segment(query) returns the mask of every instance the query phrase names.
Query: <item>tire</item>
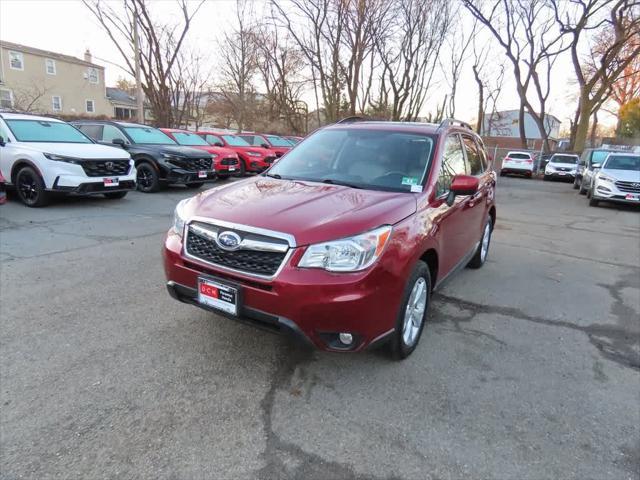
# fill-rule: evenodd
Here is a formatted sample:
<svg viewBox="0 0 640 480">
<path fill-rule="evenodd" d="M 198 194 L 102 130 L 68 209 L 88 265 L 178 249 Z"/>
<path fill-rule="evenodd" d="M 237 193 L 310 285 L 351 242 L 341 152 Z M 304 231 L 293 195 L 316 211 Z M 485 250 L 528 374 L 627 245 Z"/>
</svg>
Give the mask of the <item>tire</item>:
<svg viewBox="0 0 640 480">
<path fill-rule="evenodd" d="M 489 251 L 491 236 L 493 227 L 492 222 L 490 217 L 486 220 L 481 237 L 480 242 L 474 255 L 467 265 L 468 268 L 477 269 L 481 268 L 484 264 L 488 255 Z"/>
<path fill-rule="evenodd" d="M 218 174 L 217 179 L 221 181 L 225 181 L 229 179 L 230 175 L 226 175 L 226 174 L 224 175 L 219 175 Z"/>
<path fill-rule="evenodd" d="M 118 192 L 114 192 L 104 193 L 104 196 L 108 199 L 114 199 L 112 200 L 120 199 L 124 198 L 127 194 L 129 192 L 125 191 L 122 191 Z"/>
<path fill-rule="evenodd" d="M 505 176 L 505 173 L 502 171 L 500 171 L 500 176 L 503 177 Z"/>
<path fill-rule="evenodd" d="M 47 191 L 43 180 L 34 168 L 25 166 L 18 171 L 15 182 L 17 194 L 20 199 L 26 206 L 34 208 L 44 207 L 50 203 L 51 195 Z"/>
<path fill-rule="evenodd" d="M 396 327 L 390 342 L 390 350 L 392 357 L 398 360 L 405 359 L 414 351 L 418 344 L 425 325 L 431 292 L 431 281 L 429 269 L 426 263 L 422 261 L 418 261 L 413 270 L 404 289 L 401 306 L 396 323 Z M 413 302 L 416 301 L 416 308 L 410 309 L 409 301 Z M 405 332 L 405 322 L 407 327 L 412 329 Z M 414 324 L 419 321 L 419 325 Z M 419 307 L 422 302 L 422 308 Z"/>
<path fill-rule="evenodd" d="M 246 174 L 246 168 L 245 161 L 241 159 L 240 162 L 239 171 L 239 175 L 240 177 L 244 177 Z"/>
<path fill-rule="evenodd" d="M 586 195 L 587 199 L 591 199 L 592 196 L 591 189 L 588 189 Z"/>
<path fill-rule="evenodd" d="M 195 182 L 197 183 L 193 183 L 185 184 L 185 186 L 189 189 L 197 189 L 203 186 L 204 184 L 204 182 Z"/>
<path fill-rule="evenodd" d="M 584 195 L 587 193 L 587 189 L 584 186 L 584 178 L 583 178 L 580 184 L 579 190 L 579 194 Z"/>
<path fill-rule="evenodd" d="M 598 207 L 599 203 L 599 200 L 593 197 L 593 195 L 592 194 L 589 200 L 589 206 L 594 207 Z"/>
<path fill-rule="evenodd" d="M 160 183 L 158 174 L 155 168 L 149 162 L 140 162 L 137 167 L 137 175 L 136 179 L 137 183 L 137 189 L 144 193 L 151 193 L 159 191 L 160 187 Z"/>
<path fill-rule="evenodd" d="M 544 175 L 543 180 L 544 181 L 548 181 L 550 180 L 550 176 L 546 175 Z"/>
<path fill-rule="evenodd" d="M 577 189 L 579 188 L 578 179 L 576 179 L 578 178 L 574 179 L 573 185 L 573 189 Z"/>
</svg>

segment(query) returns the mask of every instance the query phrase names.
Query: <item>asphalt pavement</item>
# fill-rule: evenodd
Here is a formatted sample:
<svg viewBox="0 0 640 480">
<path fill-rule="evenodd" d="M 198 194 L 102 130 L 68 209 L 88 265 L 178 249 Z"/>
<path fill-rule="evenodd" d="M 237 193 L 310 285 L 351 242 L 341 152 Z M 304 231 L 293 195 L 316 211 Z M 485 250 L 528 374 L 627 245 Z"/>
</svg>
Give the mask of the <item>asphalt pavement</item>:
<svg viewBox="0 0 640 480">
<path fill-rule="evenodd" d="M 176 203 L 194 192 L 177 187 L 155 194 L 129 194 L 124 200 L 64 199 L 45 209 L 27 209 L 11 198 L 0 210 L 0 478 L 299 479 L 636 479 L 640 477 L 640 210 L 624 207 L 592 208 L 569 184 L 500 177 L 497 196 L 498 217 L 488 261 L 482 269 L 462 271 L 433 298 L 430 318 L 417 351 L 403 363 L 390 360 L 383 351 L 339 355 L 299 349 L 292 342 L 175 301 L 166 293 L 160 251 Z"/>
</svg>

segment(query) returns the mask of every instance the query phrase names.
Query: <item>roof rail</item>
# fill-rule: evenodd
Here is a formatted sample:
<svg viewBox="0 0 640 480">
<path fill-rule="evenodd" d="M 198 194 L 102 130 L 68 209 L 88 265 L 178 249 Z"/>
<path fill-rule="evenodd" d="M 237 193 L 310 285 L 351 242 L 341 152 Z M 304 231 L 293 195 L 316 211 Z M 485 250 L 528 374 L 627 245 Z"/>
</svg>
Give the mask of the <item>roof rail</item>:
<svg viewBox="0 0 640 480">
<path fill-rule="evenodd" d="M 473 130 L 471 126 L 466 122 L 459 120 L 451 118 L 447 118 L 443 120 L 442 121 L 437 129 L 439 129 L 457 125 L 470 130 Z"/>
<path fill-rule="evenodd" d="M 364 117 L 360 116 L 349 116 L 351 117 L 346 117 L 336 122 L 336 124 L 346 124 L 359 122 L 368 120 Z"/>
</svg>

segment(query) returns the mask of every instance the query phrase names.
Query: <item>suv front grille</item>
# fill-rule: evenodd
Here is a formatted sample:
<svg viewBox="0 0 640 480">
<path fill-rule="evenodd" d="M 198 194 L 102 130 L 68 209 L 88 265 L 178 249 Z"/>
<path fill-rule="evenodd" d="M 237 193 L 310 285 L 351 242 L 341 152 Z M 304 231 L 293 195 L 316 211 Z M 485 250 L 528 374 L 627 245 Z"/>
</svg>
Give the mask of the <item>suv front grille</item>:
<svg viewBox="0 0 640 480">
<path fill-rule="evenodd" d="M 129 173 L 130 165 L 129 160 L 83 160 L 81 165 L 86 175 L 90 177 L 119 176 L 127 175 Z"/>
<path fill-rule="evenodd" d="M 200 224 L 196 223 L 194 227 L 190 226 L 187 233 L 186 244 L 186 253 L 191 256 L 215 265 L 232 269 L 252 275 L 267 277 L 275 275 L 287 255 L 287 251 L 274 251 L 254 250 L 247 248 L 231 251 L 221 249 L 217 244 L 215 239 L 209 234 L 202 234 Z M 225 231 L 215 226 L 207 226 L 206 230 L 213 233 L 214 238 L 218 231 Z M 244 232 L 236 231 L 246 238 L 251 238 L 251 234 Z M 282 239 L 271 239 L 275 242 L 282 246 Z M 267 237 L 261 237 L 258 241 Z"/>
<path fill-rule="evenodd" d="M 618 189 L 623 192 L 628 193 L 640 193 L 640 181 L 636 182 L 622 181 L 616 181 L 615 184 Z"/>
<path fill-rule="evenodd" d="M 226 166 L 232 165 L 236 165 L 238 162 L 239 161 L 235 158 L 225 158 L 220 161 L 221 166 L 222 165 L 228 165 Z"/>
<path fill-rule="evenodd" d="M 189 171 L 207 170 L 211 170 L 212 164 L 212 160 L 205 158 L 186 158 L 184 159 L 171 159 L 170 162 L 173 165 L 179 168 Z"/>
</svg>

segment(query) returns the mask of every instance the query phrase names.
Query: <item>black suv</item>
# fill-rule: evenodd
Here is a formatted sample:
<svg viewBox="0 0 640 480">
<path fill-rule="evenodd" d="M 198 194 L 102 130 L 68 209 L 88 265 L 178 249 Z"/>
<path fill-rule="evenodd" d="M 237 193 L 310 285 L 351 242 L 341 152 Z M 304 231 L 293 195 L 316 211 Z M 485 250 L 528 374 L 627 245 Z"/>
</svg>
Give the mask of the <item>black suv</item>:
<svg viewBox="0 0 640 480">
<path fill-rule="evenodd" d="M 144 125 L 126 122 L 112 121 L 80 120 L 71 123 L 89 137 L 100 143 L 119 146 L 129 152 L 137 169 L 137 189 L 145 193 L 158 191 L 162 185 L 171 184 L 183 184 L 190 188 L 199 188 L 206 182 L 215 181 L 216 177 L 212 157 L 209 153 L 196 149 L 178 145 L 174 140 L 158 129 Z"/>
</svg>

